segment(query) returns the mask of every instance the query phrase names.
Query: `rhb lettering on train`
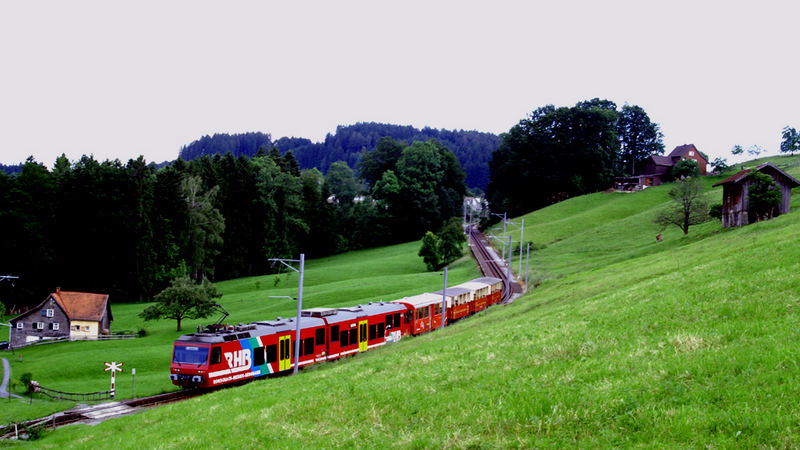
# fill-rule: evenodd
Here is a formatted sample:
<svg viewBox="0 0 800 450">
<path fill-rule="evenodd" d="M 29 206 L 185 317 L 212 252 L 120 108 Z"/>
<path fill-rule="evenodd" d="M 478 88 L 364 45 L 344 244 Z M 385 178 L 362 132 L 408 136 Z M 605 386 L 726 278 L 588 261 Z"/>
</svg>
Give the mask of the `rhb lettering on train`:
<svg viewBox="0 0 800 450">
<path fill-rule="evenodd" d="M 247 349 L 237 351 L 229 352 L 225 352 L 224 356 L 230 368 L 243 367 L 249 367 L 251 363 L 251 351 Z"/>
</svg>

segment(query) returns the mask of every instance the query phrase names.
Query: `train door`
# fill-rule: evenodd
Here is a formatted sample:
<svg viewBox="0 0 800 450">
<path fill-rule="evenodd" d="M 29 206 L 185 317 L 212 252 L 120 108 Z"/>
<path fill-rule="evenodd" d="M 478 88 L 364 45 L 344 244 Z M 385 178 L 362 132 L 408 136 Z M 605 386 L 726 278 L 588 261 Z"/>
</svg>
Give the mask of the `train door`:
<svg viewBox="0 0 800 450">
<path fill-rule="evenodd" d="M 287 370 L 291 368 L 291 336 L 287 336 L 279 337 L 279 371 Z"/>
<path fill-rule="evenodd" d="M 362 351 L 367 351 L 368 347 L 368 336 L 367 332 L 368 324 L 367 320 L 363 320 L 358 322 L 359 336 L 359 351 L 364 352 Z"/>
</svg>

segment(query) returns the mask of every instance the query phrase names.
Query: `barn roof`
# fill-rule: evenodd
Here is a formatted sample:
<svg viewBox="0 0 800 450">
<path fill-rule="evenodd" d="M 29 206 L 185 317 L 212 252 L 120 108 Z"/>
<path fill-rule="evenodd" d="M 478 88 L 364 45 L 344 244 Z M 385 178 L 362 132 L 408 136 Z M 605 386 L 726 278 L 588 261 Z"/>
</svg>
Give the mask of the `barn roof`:
<svg viewBox="0 0 800 450">
<path fill-rule="evenodd" d="M 787 178 L 792 188 L 795 187 L 800 186 L 800 181 L 799 181 L 772 163 L 770 162 L 766 162 L 752 169 L 745 169 L 713 185 L 713 187 L 731 183 L 737 183 L 741 181 L 753 170 L 760 171 L 764 168 L 769 167 L 773 169 Z"/>
<path fill-rule="evenodd" d="M 657 155 L 651 155 L 650 158 L 653 158 L 652 159 L 656 165 L 668 166 L 672 166 L 675 164 L 673 160 L 669 157 Z"/>
</svg>

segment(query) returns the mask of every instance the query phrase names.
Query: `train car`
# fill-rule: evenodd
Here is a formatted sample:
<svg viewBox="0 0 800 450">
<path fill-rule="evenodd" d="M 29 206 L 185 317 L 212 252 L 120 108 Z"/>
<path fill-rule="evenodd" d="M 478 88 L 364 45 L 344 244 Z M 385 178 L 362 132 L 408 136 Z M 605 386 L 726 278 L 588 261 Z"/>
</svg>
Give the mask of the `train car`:
<svg viewBox="0 0 800 450">
<path fill-rule="evenodd" d="M 503 295 L 505 287 L 502 279 L 493 277 L 484 277 L 471 280 L 472 282 L 485 283 L 491 285 L 491 293 L 487 301 L 487 307 L 498 303 L 503 300 Z"/>
<path fill-rule="evenodd" d="M 404 304 L 407 308 L 406 319 L 409 325 L 409 331 L 412 335 L 416 335 L 441 327 L 443 322 L 442 315 L 442 294 L 437 295 L 429 293 L 422 294 L 393 301 L 392 303 Z"/>
<path fill-rule="evenodd" d="M 438 296 L 440 303 L 443 294 L 443 292 L 447 300 L 447 309 L 446 313 L 448 321 L 452 322 L 467 316 L 470 314 L 470 303 L 472 300 L 472 292 L 471 290 L 459 287 L 449 287 L 445 290 L 440 290 L 432 294 Z"/>
<path fill-rule="evenodd" d="M 170 378 L 174 384 L 186 387 L 211 387 L 277 373 L 293 369 L 294 365 L 294 350 L 296 334 L 295 318 L 284 319 L 278 318 L 275 320 L 219 327 L 179 337 L 174 344 Z M 301 319 L 300 359 L 299 367 L 325 360 L 327 350 L 324 339 L 326 328 L 325 322 L 318 318 Z"/>
<path fill-rule="evenodd" d="M 174 384 L 185 387 L 212 387 L 292 370 L 295 364 L 296 328 L 295 318 L 278 319 L 234 326 L 213 326 L 201 331 L 179 337 L 174 344 L 170 378 Z M 299 367 L 334 359 L 398 341 L 409 332 L 410 326 L 407 316 L 407 307 L 401 304 L 379 302 L 347 308 L 316 308 L 302 311 L 299 347 Z"/>
<path fill-rule="evenodd" d="M 460 288 L 470 290 L 472 299 L 469 303 L 469 314 L 474 314 L 483 310 L 489 306 L 488 302 L 491 296 L 492 285 L 483 282 L 472 281 L 462 283 L 452 287 L 456 289 Z"/>
</svg>

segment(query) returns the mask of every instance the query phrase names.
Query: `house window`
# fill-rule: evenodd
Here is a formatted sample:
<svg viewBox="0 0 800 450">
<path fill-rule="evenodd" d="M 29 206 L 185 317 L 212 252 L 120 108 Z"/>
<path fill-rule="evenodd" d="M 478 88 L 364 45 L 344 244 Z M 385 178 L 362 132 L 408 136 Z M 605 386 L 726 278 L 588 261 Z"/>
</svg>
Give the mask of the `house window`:
<svg viewBox="0 0 800 450">
<path fill-rule="evenodd" d="M 23 322 L 19 322 L 16 324 L 16 328 L 18 329 L 22 329 L 24 328 L 24 324 Z"/>
<path fill-rule="evenodd" d="M 688 152 L 689 156 L 694 156 L 694 151 L 690 151 Z"/>
<path fill-rule="evenodd" d="M 52 318 L 53 316 L 54 318 L 54 309 L 47 309 L 46 312 L 46 317 Z"/>
<path fill-rule="evenodd" d="M 80 331 L 80 326 L 78 325 L 74 325 L 74 330 L 76 331 Z"/>
<path fill-rule="evenodd" d="M 39 330 L 43 330 L 44 328 L 44 323 L 42 322 L 36 322 L 36 328 Z"/>
<path fill-rule="evenodd" d="M 85 326 L 84 329 L 84 331 L 88 332 L 90 328 L 89 326 Z"/>
<path fill-rule="evenodd" d="M 60 330 L 60 324 L 58 323 L 53 323 L 52 325 L 52 329 L 57 331 Z"/>
</svg>

